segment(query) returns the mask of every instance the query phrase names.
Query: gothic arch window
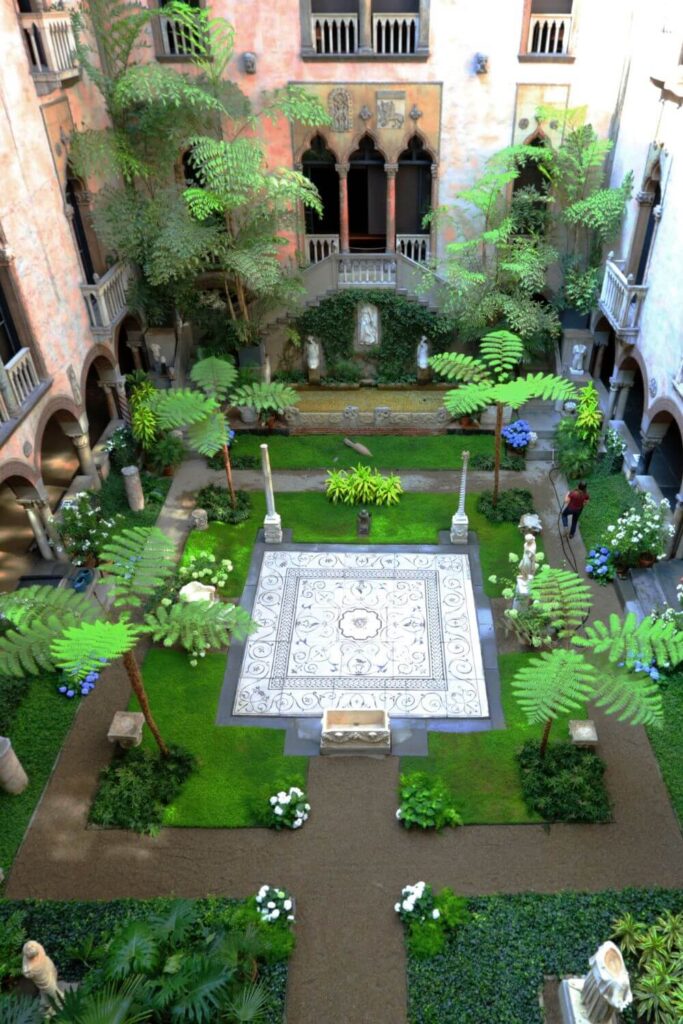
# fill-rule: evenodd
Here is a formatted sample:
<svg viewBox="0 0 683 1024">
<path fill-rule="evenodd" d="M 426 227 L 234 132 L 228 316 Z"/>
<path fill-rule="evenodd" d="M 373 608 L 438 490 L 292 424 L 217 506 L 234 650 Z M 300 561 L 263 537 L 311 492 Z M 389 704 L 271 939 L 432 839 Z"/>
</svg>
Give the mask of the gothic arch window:
<svg viewBox="0 0 683 1024">
<path fill-rule="evenodd" d="M 332 234 L 338 234 L 340 225 L 339 180 L 335 165 L 337 161 L 334 153 L 330 150 L 324 137 L 317 133 L 312 139 L 309 147 L 303 155 L 301 162 L 304 175 L 317 187 L 323 206 L 322 215 L 307 207 L 305 211 L 305 219 L 306 235 Z"/>
<path fill-rule="evenodd" d="M 433 159 L 424 147 L 424 143 L 419 135 L 413 135 L 406 149 L 400 154 L 398 161 L 396 211 L 396 226 L 397 234 L 428 234 L 428 230 L 423 227 L 423 218 L 429 212 L 431 204 L 432 170 Z"/>
</svg>

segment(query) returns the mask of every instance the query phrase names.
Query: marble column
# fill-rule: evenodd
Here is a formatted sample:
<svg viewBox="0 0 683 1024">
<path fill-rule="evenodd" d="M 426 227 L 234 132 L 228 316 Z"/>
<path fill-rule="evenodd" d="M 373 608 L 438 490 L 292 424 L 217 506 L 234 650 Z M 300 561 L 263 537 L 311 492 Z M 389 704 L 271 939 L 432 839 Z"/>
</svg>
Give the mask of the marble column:
<svg viewBox="0 0 683 1024">
<path fill-rule="evenodd" d="M 431 211 L 437 210 L 439 203 L 439 164 L 435 162 L 431 166 Z M 437 240 L 437 227 L 435 219 L 432 219 L 430 226 L 430 249 L 431 257 L 435 258 L 436 254 Z"/>
<path fill-rule="evenodd" d="M 339 179 L 339 202 L 340 234 L 340 249 L 342 254 L 348 254 L 350 250 L 349 245 L 349 221 L 348 198 L 348 181 L 349 163 L 335 164 Z"/>
<path fill-rule="evenodd" d="M 384 165 L 387 178 L 386 205 L 386 253 L 394 253 L 396 250 L 396 180 L 398 169 L 398 163 L 388 163 Z"/>
<path fill-rule="evenodd" d="M 55 559 L 59 561 L 69 561 L 69 558 L 63 546 L 62 539 L 55 520 L 47 500 L 43 500 L 36 503 L 53 551 Z"/>
<path fill-rule="evenodd" d="M 619 392 L 613 418 L 617 420 L 623 420 L 630 389 L 633 386 L 631 382 L 621 382 L 619 385 Z"/>
<path fill-rule="evenodd" d="M 610 378 L 608 404 L 605 419 L 605 423 L 607 424 L 615 418 L 615 409 L 620 390 L 620 384 L 614 378 Z"/>
<path fill-rule="evenodd" d="M 35 499 L 22 499 L 18 502 L 25 510 L 40 553 L 43 559 L 50 561 L 55 560 L 55 556 L 50 545 L 49 539 L 42 520 L 38 512 L 40 502 Z"/>
<path fill-rule="evenodd" d="M 276 511 L 273 485 L 268 446 L 267 444 L 261 444 L 260 446 L 266 503 L 266 515 L 264 519 L 264 534 L 266 543 L 281 543 L 283 538 L 281 523 L 281 518 Z"/>
<path fill-rule="evenodd" d="M 125 387 L 125 378 L 119 374 L 115 380 L 114 385 L 119 406 L 121 412 L 121 416 L 127 426 L 130 426 L 131 420 L 127 397 Z"/>
<path fill-rule="evenodd" d="M 358 43 L 358 53 L 366 55 L 374 53 L 374 42 L 372 28 L 372 5 L 371 0 L 359 0 L 359 11 L 358 24 L 359 28 Z"/>
<path fill-rule="evenodd" d="M 126 494 L 129 506 L 132 511 L 136 512 L 144 510 L 145 506 L 144 494 L 141 482 L 140 472 L 137 466 L 128 466 L 121 469 L 121 473 L 123 477 Z"/>
<path fill-rule="evenodd" d="M 452 544 L 467 544 L 468 540 L 468 533 L 469 521 L 465 509 L 466 487 L 467 472 L 469 457 L 469 452 L 465 450 L 462 454 L 463 466 L 461 475 L 459 499 L 458 509 L 452 518 L 450 532 L 450 539 Z"/>
<path fill-rule="evenodd" d="M 100 381 L 99 386 L 103 391 L 105 399 L 107 405 L 107 409 L 110 420 L 115 420 L 119 418 L 119 414 L 114 395 L 112 384 L 106 383 Z"/>
<path fill-rule="evenodd" d="M 76 451 L 82 474 L 92 477 L 94 489 L 98 489 L 100 484 L 97 468 L 94 460 L 89 438 L 87 432 L 74 435 L 69 435 Z"/>
</svg>

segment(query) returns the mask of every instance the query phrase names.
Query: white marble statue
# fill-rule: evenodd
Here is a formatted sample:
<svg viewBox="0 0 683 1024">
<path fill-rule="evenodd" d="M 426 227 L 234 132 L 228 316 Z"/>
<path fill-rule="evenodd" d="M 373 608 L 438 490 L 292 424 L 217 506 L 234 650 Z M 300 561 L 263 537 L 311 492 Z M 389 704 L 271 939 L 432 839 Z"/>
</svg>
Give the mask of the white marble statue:
<svg viewBox="0 0 683 1024">
<path fill-rule="evenodd" d="M 57 970 L 54 963 L 46 953 L 43 946 L 36 941 L 28 940 L 22 948 L 22 974 L 34 983 L 40 994 L 41 1002 L 45 1005 L 52 1001 L 58 1001 L 62 998 L 58 983 Z"/>
<path fill-rule="evenodd" d="M 216 590 L 216 586 L 204 584 L 199 581 L 190 581 L 179 590 L 179 599 L 186 602 L 191 603 L 198 601 L 214 601 L 218 600 Z"/>
<path fill-rule="evenodd" d="M 428 361 L 429 357 L 429 348 L 427 340 L 425 336 L 422 336 L 417 347 L 417 367 L 420 369 L 427 369 L 429 365 Z"/>
<path fill-rule="evenodd" d="M 535 575 L 537 567 L 536 550 L 536 541 L 535 536 L 531 533 L 526 533 L 525 539 L 523 555 L 518 568 L 518 576 L 525 580 L 531 580 Z"/>
<path fill-rule="evenodd" d="M 589 959 L 590 971 L 585 980 L 583 990 L 582 1001 L 589 1014 L 591 1020 L 605 1020 L 609 1019 L 604 1012 L 605 1007 L 622 1011 L 632 1003 L 633 999 L 629 976 L 619 948 L 612 942 L 608 941 L 599 947 L 594 956 Z"/>
<path fill-rule="evenodd" d="M 151 343 L 149 347 L 150 347 L 155 364 L 160 364 L 161 360 L 161 346 L 157 343 Z"/>
<path fill-rule="evenodd" d="M 308 335 L 306 343 L 306 359 L 308 368 L 314 370 L 319 368 L 320 362 L 320 346 L 317 340 L 312 335 Z"/>
<path fill-rule="evenodd" d="M 262 379 L 264 383 L 270 383 L 272 379 L 272 373 L 270 359 L 267 353 L 264 358 L 262 369 Z"/>
<path fill-rule="evenodd" d="M 363 304 L 359 309 L 359 320 L 358 335 L 359 343 L 364 346 L 370 347 L 378 344 L 379 338 L 379 316 L 378 309 L 374 306 L 370 304 Z"/>
<path fill-rule="evenodd" d="M 584 372 L 584 359 L 587 348 L 584 344 L 577 343 L 573 346 L 570 369 L 570 373 L 576 375 L 582 375 Z"/>
</svg>

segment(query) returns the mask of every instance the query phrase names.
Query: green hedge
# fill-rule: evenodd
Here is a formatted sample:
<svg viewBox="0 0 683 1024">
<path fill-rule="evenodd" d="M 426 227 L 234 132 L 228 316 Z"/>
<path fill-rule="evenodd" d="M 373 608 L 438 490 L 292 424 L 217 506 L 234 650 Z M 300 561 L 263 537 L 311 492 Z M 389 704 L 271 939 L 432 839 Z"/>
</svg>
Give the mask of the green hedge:
<svg viewBox="0 0 683 1024">
<path fill-rule="evenodd" d="M 142 919 L 151 914 L 161 912 L 174 902 L 170 897 L 146 900 L 123 899 L 104 902 L 35 900 L 0 900 L 0 933 L 6 920 L 16 911 L 21 912 L 27 936 L 39 940 L 56 964 L 60 975 L 65 980 L 76 981 L 81 979 L 87 970 L 83 964 L 72 956 L 71 950 L 91 937 L 96 944 L 106 941 L 116 927 L 126 920 Z M 260 967 L 259 975 L 271 994 L 262 1021 L 266 1024 L 282 1024 L 284 1017 L 287 963 L 278 963 Z M 220 897 L 208 897 L 196 901 L 202 909 L 201 922 L 210 928 L 213 922 L 231 908 L 240 908 L 244 902 Z"/>
<path fill-rule="evenodd" d="M 479 1024 L 485 1021 L 500 1024 L 542 1024 L 543 1019 L 538 999 L 545 975 L 585 974 L 589 957 L 610 936 L 614 919 L 626 911 L 649 923 L 665 910 L 683 912 L 683 890 L 627 889 L 620 892 L 606 891 L 594 894 L 564 893 L 553 895 L 530 894 L 481 897 L 468 901 L 473 918 L 447 940 L 445 952 L 428 960 L 408 957 L 409 1022 L 415 1024 Z"/>
</svg>

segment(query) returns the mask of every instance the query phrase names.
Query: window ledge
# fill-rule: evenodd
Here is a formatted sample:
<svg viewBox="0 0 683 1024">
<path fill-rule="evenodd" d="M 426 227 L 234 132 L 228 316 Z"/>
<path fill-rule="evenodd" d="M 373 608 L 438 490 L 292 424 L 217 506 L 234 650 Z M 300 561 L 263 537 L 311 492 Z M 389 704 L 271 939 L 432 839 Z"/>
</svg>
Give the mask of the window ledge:
<svg viewBox="0 0 683 1024">
<path fill-rule="evenodd" d="M 16 415 L 6 422 L 0 423 L 0 449 L 9 438 L 52 386 L 52 379 L 48 378 L 44 380 L 41 380 L 39 384 L 29 396 L 18 410 Z"/>
<path fill-rule="evenodd" d="M 303 61 L 310 62 L 345 63 L 352 62 L 381 62 L 385 63 L 404 62 L 426 62 L 430 56 L 429 50 L 419 50 L 411 54 L 392 54 L 358 53 L 345 55 L 323 54 L 301 51 L 300 57 Z"/>
<path fill-rule="evenodd" d="M 518 61 L 522 63 L 546 63 L 571 64 L 575 62 L 575 55 L 545 54 L 518 54 Z"/>
</svg>

